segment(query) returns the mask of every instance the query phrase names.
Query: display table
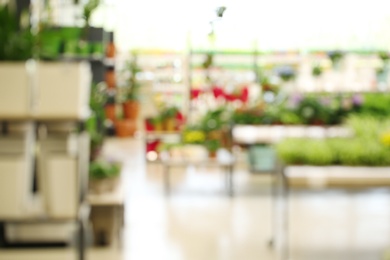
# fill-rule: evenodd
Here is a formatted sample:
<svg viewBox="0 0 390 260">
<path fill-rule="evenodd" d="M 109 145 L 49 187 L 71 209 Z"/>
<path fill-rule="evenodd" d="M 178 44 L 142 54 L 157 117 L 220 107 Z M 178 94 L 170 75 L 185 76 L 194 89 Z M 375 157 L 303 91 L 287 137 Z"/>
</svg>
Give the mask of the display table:
<svg viewBox="0 0 390 260">
<path fill-rule="evenodd" d="M 353 132 L 349 129 L 342 126 L 320 126 L 298 125 L 235 125 L 232 130 L 232 134 L 234 142 L 242 145 L 265 144 L 273 144 L 285 138 L 315 138 L 319 139 L 324 138 L 330 138 L 341 137 L 345 138 L 353 136 Z"/>
<path fill-rule="evenodd" d="M 331 166 L 286 166 L 278 164 L 273 190 L 274 211 L 273 222 L 274 230 L 273 244 L 276 250 L 277 258 L 281 260 L 289 259 L 289 243 L 288 239 L 289 225 L 288 221 L 291 208 L 290 209 L 288 204 L 290 191 L 294 189 L 323 189 L 327 188 L 364 189 L 376 187 L 390 187 L 390 167 L 369 167 Z"/>
<path fill-rule="evenodd" d="M 164 182 L 165 190 L 166 194 L 170 194 L 170 179 L 171 169 L 175 167 L 198 166 L 216 166 L 221 168 L 224 172 L 226 176 L 226 184 L 229 196 L 233 196 L 233 182 L 234 180 L 233 175 L 234 171 L 235 159 L 232 152 L 224 149 L 217 153 L 217 156 L 214 158 L 202 158 L 196 159 L 192 158 L 173 158 L 167 153 L 161 153 L 161 162 L 163 166 Z"/>
</svg>

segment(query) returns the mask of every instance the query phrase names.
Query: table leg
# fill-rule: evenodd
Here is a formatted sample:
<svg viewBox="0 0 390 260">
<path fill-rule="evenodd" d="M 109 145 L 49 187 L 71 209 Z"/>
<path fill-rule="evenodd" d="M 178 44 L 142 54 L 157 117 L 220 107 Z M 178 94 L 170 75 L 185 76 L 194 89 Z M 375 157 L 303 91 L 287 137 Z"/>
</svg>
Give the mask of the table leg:
<svg viewBox="0 0 390 260">
<path fill-rule="evenodd" d="M 79 229 L 78 231 L 79 235 L 78 242 L 78 259 L 81 260 L 85 260 L 85 230 L 84 223 L 83 219 L 79 219 L 78 222 Z"/>
<path fill-rule="evenodd" d="M 164 168 L 164 181 L 165 191 L 166 195 L 169 195 L 170 191 L 170 167 L 167 165 L 165 165 Z"/>
<path fill-rule="evenodd" d="M 233 180 L 233 165 L 230 165 L 226 166 L 226 167 L 228 179 L 228 184 L 229 196 L 231 196 L 231 198 L 234 194 L 233 187 L 234 189 Z"/>
</svg>

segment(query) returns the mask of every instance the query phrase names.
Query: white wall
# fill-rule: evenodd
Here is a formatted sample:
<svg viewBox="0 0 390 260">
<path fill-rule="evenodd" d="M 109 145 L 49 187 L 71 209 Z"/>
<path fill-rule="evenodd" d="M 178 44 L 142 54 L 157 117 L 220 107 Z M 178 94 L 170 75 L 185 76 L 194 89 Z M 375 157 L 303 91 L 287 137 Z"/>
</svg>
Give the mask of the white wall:
<svg viewBox="0 0 390 260">
<path fill-rule="evenodd" d="M 390 2 L 381 0 L 363 0 L 359 1 L 347 0 L 340 1 L 336 0 L 321 1 L 299 0 L 280 0 L 264 1 L 242 0 L 213 1 L 201 0 L 195 1 L 167 0 L 163 1 L 153 0 L 132 1 L 128 0 L 115 0 L 115 6 L 112 10 L 111 25 L 115 27 L 119 49 L 125 50 L 132 48 L 158 48 L 185 49 L 187 37 L 191 31 L 192 44 L 198 47 L 207 47 L 209 43 L 207 37 L 208 23 L 214 14 L 214 8 L 219 5 L 226 5 L 227 9 L 223 20 L 216 25 L 216 46 L 222 48 L 251 48 L 256 40 L 260 49 L 295 49 L 318 48 L 340 48 L 344 47 L 357 48 L 388 48 L 390 44 Z"/>
</svg>

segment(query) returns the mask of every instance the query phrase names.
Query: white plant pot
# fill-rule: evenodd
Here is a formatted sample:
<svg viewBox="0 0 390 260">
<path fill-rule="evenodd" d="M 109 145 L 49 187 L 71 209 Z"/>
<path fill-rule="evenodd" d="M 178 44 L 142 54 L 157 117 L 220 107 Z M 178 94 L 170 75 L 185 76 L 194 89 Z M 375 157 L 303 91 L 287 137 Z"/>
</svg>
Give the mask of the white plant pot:
<svg viewBox="0 0 390 260">
<path fill-rule="evenodd" d="M 31 111 L 32 95 L 33 86 L 32 85 L 34 81 L 34 63 L 30 62 L 0 62 L 0 77 L 1 81 L 0 90 L 0 118 L 25 118 L 29 116 Z"/>
<path fill-rule="evenodd" d="M 38 65 L 38 89 L 35 102 L 34 111 L 34 117 L 38 119 L 77 119 L 89 117 L 89 103 L 91 79 L 92 79 L 90 64 L 86 62 L 71 62 L 67 63 L 63 62 L 40 62 Z"/>
</svg>

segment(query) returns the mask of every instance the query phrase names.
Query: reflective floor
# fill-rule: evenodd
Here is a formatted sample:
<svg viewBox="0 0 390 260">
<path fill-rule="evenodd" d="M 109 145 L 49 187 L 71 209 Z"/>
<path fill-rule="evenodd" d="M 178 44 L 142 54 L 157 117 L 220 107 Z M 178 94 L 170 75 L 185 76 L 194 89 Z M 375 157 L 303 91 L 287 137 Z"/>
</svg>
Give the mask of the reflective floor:
<svg viewBox="0 0 390 260">
<path fill-rule="evenodd" d="M 170 196 L 165 196 L 162 175 L 162 169 L 159 164 L 145 164 L 142 140 L 124 139 L 120 141 L 113 139 L 106 144 L 105 151 L 107 155 L 125 160 L 123 179 L 126 193 L 125 226 L 121 243 L 117 243 L 109 248 L 93 248 L 88 251 L 88 260 L 110 259 L 149 260 L 239 260 L 276 259 L 276 254 L 269 244 L 272 235 L 273 215 L 270 188 L 272 179 L 270 175 L 249 173 L 245 163 L 240 164 L 235 173 L 235 196 L 230 198 L 225 187 L 224 176 L 217 167 L 199 167 L 175 168 L 172 172 L 172 190 Z M 390 192 L 384 188 L 361 191 L 327 190 L 313 192 L 303 191 L 292 191 L 290 198 L 289 232 L 290 250 L 290 259 L 303 260 L 390 259 Z M 0 260 L 26 259 L 30 260 L 63 259 L 76 259 L 72 250 L 40 250 L 0 251 Z"/>
</svg>

